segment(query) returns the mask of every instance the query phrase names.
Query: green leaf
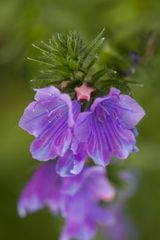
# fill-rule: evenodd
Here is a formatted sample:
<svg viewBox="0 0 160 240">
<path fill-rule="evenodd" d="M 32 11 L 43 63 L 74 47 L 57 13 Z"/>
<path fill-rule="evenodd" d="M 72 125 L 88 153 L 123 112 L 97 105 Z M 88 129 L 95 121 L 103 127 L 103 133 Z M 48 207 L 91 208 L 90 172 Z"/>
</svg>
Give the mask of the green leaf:
<svg viewBox="0 0 160 240">
<path fill-rule="evenodd" d="M 83 59 L 85 60 L 89 55 L 95 51 L 101 46 L 105 39 L 105 38 L 102 37 L 103 34 L 105 30 L 105 28 L 102 29 L 102 30 L 96 37 L 86 48 L 84 52 L 84 54 Z"/>
</svg>

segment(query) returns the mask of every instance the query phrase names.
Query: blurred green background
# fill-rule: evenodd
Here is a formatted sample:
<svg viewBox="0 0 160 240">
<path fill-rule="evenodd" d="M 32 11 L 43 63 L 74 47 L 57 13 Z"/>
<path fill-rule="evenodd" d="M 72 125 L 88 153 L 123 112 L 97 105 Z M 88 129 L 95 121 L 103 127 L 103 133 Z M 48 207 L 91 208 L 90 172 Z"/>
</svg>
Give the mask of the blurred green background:
<svg viewBox="0 0 160 240">
<path fill-rule="evenodd" d="M 18 122 L 26 105 L 32 100 L 34 94 L 29 84 L 29 80 L 37 73 L 37 64 L 27 61 L 26 56 L 33 56 L 34 54 L 31 44 L 47 39 L 56 32 L 64 31 L 72 29 L 78 29 L 85 40 L 91 40 L 105 25 L 107 42 L 104 47 L 104 54 L 106 63 L 117 61 L 117 54 L 125 58 L 130 50 L 136 51 L 141 57 L 141 62 L 133 79 L 144 83 L 144 88 L 133 87 L 134 96 L 140 103 L 144 107 L 147 114 L 144 120 L 140 123 L 138 128 L 140 132 L 138 139 L 138 147 L 142 150 L 138 153 L 131 155 L 127 161 L 121 163 L 134 168 L 139 172 L 140 178 L 138 193 L 129 201 L 127 208 L 135 223 L 138 230 L 139 240 L 160 240 L 160 237 L 160 160 L 160 124 L 160 40 L 159 36 L 160 28 L 160 0 L 154 0 L 70 0 L 0 0 L 0 56 L 1 102 L 0 100 L 1 111 L 0 124 L 1 128 L 0 147 L 0 239 L 5 240 L 15 239 L 19 240 L 48 239 L 58 239 L 58 235 L 60 231 L 60 224 L 61 220 L 50 215 L 47 210 L 34 214 L 25 219 L 20 219 L 17 213 L 16 204 L 21 190 L 37 164 L 37 161 L 32 160 L 28 148 L 31 141 L 32 137 L 18 128 Z"/>
</svg>

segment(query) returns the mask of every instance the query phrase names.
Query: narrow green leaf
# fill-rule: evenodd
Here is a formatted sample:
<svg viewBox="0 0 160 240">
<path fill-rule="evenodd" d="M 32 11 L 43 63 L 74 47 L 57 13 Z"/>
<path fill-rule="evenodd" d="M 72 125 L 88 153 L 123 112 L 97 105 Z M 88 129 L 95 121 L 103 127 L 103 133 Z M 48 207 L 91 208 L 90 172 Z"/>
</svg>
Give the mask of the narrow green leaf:
<svg viewBox="0 0 160 240">
<path fill-rule="evenodd" d="M 106 38 L 102 38 L 102 36 L 105 30 L 105 28 L 102 29 L 102 30 L 92 42 L 86 47 L 85 52 L 83 58 L 84 59 L 86 59 L 88 55 L 92 53 L 92 52 L 96 50 L 101 46 L 105 39 Z"/>
</svg>

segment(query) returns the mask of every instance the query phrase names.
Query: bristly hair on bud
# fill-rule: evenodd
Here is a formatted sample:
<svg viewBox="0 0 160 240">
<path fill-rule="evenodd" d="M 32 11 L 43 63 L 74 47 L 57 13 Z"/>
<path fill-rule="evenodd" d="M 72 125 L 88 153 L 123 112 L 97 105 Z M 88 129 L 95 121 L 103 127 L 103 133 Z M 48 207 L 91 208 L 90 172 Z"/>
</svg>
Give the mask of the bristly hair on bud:
<svg viewBox="0 0 160 240">
<path fill-rule="evenodd" d="M 31 84 L 33 88 L 40 88 L 45 87 L 49 85 L 53 85 L 57 87 L 63 91 L 68 92 L 71 96 L 74 95 L 74 91 L 75 87 L 80 86 L 84 82 L 85 82 L 102 94 L 106 94 L 106 91 L 110 89 L 111 86 L 119 88 L 121 91 L 125 92 L 130 93 L 130 89 L 128 84 L 133 83 L 135 81 L 122 80 L 122 78 L 115 70 L 104 67 L 99 69 L 98 65 L 99 57 L 97 52 L 102 45 L 105 39 L 103 36 L 105 29 L 103 28 L 101 32 L 95 37 L 95 39 L 88 44 L 84 43 L 77 31 L 71 31 L 67 34 L 63 33 L 59 33 L 51 38 L 47 43 L 43 41 L 38 45 L 33 44 L 33 47 L 37 49 L 40 53 L 40 56 L 36 58 L 27 58 L 30 60 L 40 63 L 43 67 L 40 72 L 39 76 L 31 80 Z"/>
<path fill-rule="evenodd" d="M 64 33 L 59 33 L 55 36 L 54 36 L 46 43 L 42 41 L 39 46 L 33 44 L 33 47 L 39 50 L 41 55 L 37 59 L 29 58 L 28 59 L 39 63 L 46 67 L 41 71 L 39 76 L 31 81 L 33 86 L 37 88 L 47 86 L 45 85 L 52 84 L 59 86 L 63 81 L 68 80 L 73 82 L 82 81 L 85 76 L 89 70 L 96 62 L 98 58 L 96 53 L 98 49 L 102 44 L 104 40 L 102 36 L 104 32 L 104 28 L 93 41 L 87 45 L 83 41 L 80 37 L 79 33 L 76 31 L 70 31 L 67 35 Z"/>
</svg>

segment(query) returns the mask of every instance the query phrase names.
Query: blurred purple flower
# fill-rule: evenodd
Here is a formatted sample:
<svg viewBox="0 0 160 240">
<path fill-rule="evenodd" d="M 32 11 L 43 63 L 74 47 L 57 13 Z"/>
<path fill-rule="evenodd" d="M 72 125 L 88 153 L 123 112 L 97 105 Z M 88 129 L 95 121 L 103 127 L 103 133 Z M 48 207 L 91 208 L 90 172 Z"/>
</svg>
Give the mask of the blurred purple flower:
<svg viewBox="0 0 160 240">
<path fill-rule="evenodd" d="M 138 55 L 139 54 L 134 51 L 130 51 L 129 54 L 129 56 L 131 60 L 132 64 L 136 66 L 140 61 L 140 56 Z"/>
<path fill-rule="evenodd" d="M 119 176 L 119 180 L 122 181 L 124 186 L 123 187 L 118 193 L 118 195 L 119 201 L 125 205 L 125 203 L 129 198 L 133 196 L 137 189 L 138 181 L 138 175 L 135 171 L 127 170 L 129 171 L 123 170 L 125 171 L 120 171 L 118 175 Z"/>
<path fill-rule="evenodd" d="M 55 172 L 55 166 L 54 162 L 50 161 L 48 161 L 40 166 L 35 172 L 27 185 L 23 191 L 19 200 L 18 205 L 18 210 L 20 217 L 24 217 L 28 214 L 26 213 L 31 213 L 36 211 L 44 207 L 45 206 L 49 207 L 50 210 L 56 212 L 59 210 L 60 200 L 60 194 L 59 189 L 61 185 L 62 179 Z"/>
<path fill-rule="evenodd" d="M 124 187 L 116 191 L 116 201 L 110 203 L 107 207 L 108 211 L 112 214 L 113 220 L 112 224 L 106 226 L 102 228 L 102 232 L 104 236 L 104 239 L 113 240 L 133 240 L 137 239 L 137 232 L 135 227 L 132 221 L 127 214 L 125 209 L 128 199 L 135 193 L 137 186 L 137 174 L 134 173 L 136 172 L 130 171 L 122 171 L 118 174 L 119 176 L 119 180 L 124 183 Z"/>
<path fill-rule="evenodd" d="M 105 237 L 104 239 L 113 240 L 135 240 L 137 239 L 136 236 L 137 235 L 136 230 L 133 223 L 129 217 L 127 215 L 125 211 L 124 205 L 118 203 L 116 204 L 112 204 L 114 205 L 110 206 L 109 210 L 112 214 L 114 221 L 109 225 L 103 228 L 103 233 Z"/>
<path fill-rule="evenodd" d="M 124 77 L 128 77 L 134 74 L 135 74 L 136 70 L 136 68 L 137 68 L 140 61 L 140 56 L 134 51 L 130 51 L 129 53 L 129 57 L 131 61 L 131 65 L 128 70 L 124 72 Z"/>
<path fill-rule="evenodd" d="M 112 200 L 115 195 L 115 191 L 109 180 L 106 179 L 105 174 L 105 169 L 99 167 L 95 167 L 85 168 L 79 175 L 72 177 L 60 178 L 55 172 L 55 165 L 54 161 L 48 161 L 47 163 L 43 163 L 34 174 L 28 184 L 23 191 L 21 195 L 20 199 L 18 203 L 18 212 L 23 218 L 27 213 L 31 213 L 46 206 L 48 206 L 52 213 L 57 213 L 57 211 L 61 213 L 65 220 L 65 224 L 60 238 L 62 240 L 68 240 L 74 238 L 81 240 L 89 240 L 93 238 L 96 232 L 96 227 L 98 223 L 105 226 L 112 223 L 113 221 L 112 213 L 108 210 L 98 204 L 100 200 L 108 202 Z"/>
<path fill-rule="evenodd" d="M 76 152 L 79 143 L 84 143 L 88 154 L 93 160 L 96 164 L 100 165 L 105 166 L 109 164 L 112 157 L 116 157 L 120 159 L 126 159 L 130 153 L 137 150 L 135 136 L 132 129 L 134 129 L 137 124 L 142 118 L 145 114 L 143 109 L 134 99 L 129 96 L 121 94 L 118 89 L 112 88 L 110 91 L 109 95 L 105 97 L 97 98 L 92 105 L 89 111 L 80 113 L 75 123 L 74 130 L 74 134 L 75 136 L 72 145 L 72 150 Z"/>
</svg>

